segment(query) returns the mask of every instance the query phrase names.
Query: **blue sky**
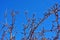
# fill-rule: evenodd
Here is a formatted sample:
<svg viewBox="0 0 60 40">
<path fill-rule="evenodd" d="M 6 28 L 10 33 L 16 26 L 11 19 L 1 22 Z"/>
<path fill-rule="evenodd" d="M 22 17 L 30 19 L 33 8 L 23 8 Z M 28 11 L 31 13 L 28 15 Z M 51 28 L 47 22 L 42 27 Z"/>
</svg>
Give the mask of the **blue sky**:
<svg viewBox="0 0 60 40">
<path fill-rule="evenodd" d="M 28 16 L 30 16 L 34 13 L 35 13 L 37 18 L 43 17 L 44 12 L 46 11 L 53 5 L 57 2 L 58 3 L 60 4 L 59 1 L 60 3 L 60 0 L 0 0 L 0 21 L 4 22 L 4 13 L 7 8 L 8 19 L 9 21 L 8 20 L 9 24 L 11 22 L 10 18 L 11 19 L 10 17 L 9 19 L 11 10 L 18 11 L 21 13 L 17 15 L 19 16 L 16 16 L 16 21 L 17 19 L 16 24 L 17 27 L 18 25 L 17 29 L 19 30 L 21 29 L 23 28 L 18 27 L 23 25 L 22 24 L 23 22 L 24 24 L 26 20 L 24 14 L 24 13 L 27 9 L 28 13 Z M 49 24 L 48 25 L 52 26 L 48 23 L 49 21 L 50 21 L 55 17 L 50 16 L 52 17 L 52 19 L 50 18 L 47 19 L 47 21 L 48 22 L 45 21 L 42 26 L 41 24 L 42 27 L 43 25 L 48 26 L 45 24 L 47 23 Z M 45 28 L 47 29 L 51 28 L 49 27 Z M 17 40 L 19 39 L 18 37 Z M 50 23 L 51 23 L 52 22 L 50 22 Z M 0 25 L 0 27 L 1 27 L 1 26 Z M 21 30 L 21 31 L 22 31 L 23 30 Z M 17 36 L 18 36 L 18 35 L 17 34 Z M 19 28 L 20 28 L 20 29 L 19 29 Z"/>
</svg>

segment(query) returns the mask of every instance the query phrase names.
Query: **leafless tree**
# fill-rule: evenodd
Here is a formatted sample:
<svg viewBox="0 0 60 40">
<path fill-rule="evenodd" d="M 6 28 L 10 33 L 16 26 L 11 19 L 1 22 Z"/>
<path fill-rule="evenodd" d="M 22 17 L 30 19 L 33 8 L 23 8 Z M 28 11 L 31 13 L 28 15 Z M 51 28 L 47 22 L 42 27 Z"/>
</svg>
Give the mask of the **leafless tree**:
<svg viewBox="0 0 60 40">
<path fill-rule="evenodd" d="M 44 13 L 44 17 L 42 18 L 40 18 L 39 22 L 38 20 L 37 22 L 38 18 L 36 18 L 35 14 L 32 14 L 32 15 L 31 19 L 29 16 L 28 18 L 28 13 L 29 12 L 25 11 L 25 17 L 27 21 L 27 23 L 25 24 L 23 24 L 23 31 L 21 32 L 20 33 L 24 35 L 20 40 L 52 40 L 51 38 L 46 38 L 44 33 L 47 32 L 54 32 L 52 31 L 56 32 L 56 36 L 52 38 L 54 39 L 53 40 L 58 40 L 60 35 L 59 36 L 60 32 L 60 26 L 59 22 L 60 16 L 58 13 L 60 10 L 60 6 L 57 2 L 56 4 L 52 6 L 52 7 L 48 9 L 48 11 Z M 16 16 L 18 12 L 16 10 L 16 13 L 13 9 L 11 13 L 11 17 L 12 19 L 11 24 L 8 23 L 7 14 L 7 9 L 4 14 L 4 17 L 6 22 L 4 23 L 0 23 L 2 24 L 1 28 L 2 27 L 0 30 L 0 32 L 3 32 L 1 38 L 0 39 L 2 40 L 6 40 L 4 39 L 9 40 L 16 40 L 16 36 L 13 36 L 12 32 L 14 31 L 16 27 L 15 26 L 15 16 Z M 49 19 L 47 18 L 53 14 L 54 16 L 55 14 L 55 20 L 52 20 L 52 26 L 51 30 L 45 30 L 44 26 L 41 31 L 37 32 L 34 31 L 36 31 L 38 27 L 40 27 L 41 24 L 47 19 Z M 9 33 L 10 37 L 8 39 L 6 36 L 7 33 Z M 57 24 L 56 28 L 54 24 L 56 22 Z M 4 30 L 5 27 L 7 30 Z M 28 31 L 28 32 L 25 31 L 29 30 Z M 18 33 L 16 32 L 15 32 L 16 34 Z M 13 31 L 13 29 L 14 29 L 14 30 Z M 20 30 L 19 29 L 19 31 L 20 31 Z M 28 34 L 28 35 L 27 36 L 27 34 Z M 38 38 L 38 36 L 39 36 L 39 37 Z M 41 37 L 41 38 L 40 39 L 40 37 Z"/>
</svg>

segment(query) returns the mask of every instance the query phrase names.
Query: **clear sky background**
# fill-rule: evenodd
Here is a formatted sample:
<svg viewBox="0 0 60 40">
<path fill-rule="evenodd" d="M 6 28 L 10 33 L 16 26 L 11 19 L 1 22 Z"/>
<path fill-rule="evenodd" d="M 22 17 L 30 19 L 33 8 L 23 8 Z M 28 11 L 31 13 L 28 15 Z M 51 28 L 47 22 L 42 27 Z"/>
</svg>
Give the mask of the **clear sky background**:
<svg viewBox="0 0 60 40">
<path fill-rule="evenodd" d="M 22 31 L 22 23 L 25 23 L 26 22 L 25 16 L 24 16 L 24 13 L 27 10 L 28 11 L 28 16 L 30 16 L 31 17 L 32 14 L 35 13 L 37 18 L 43 17 L 44 12 L 47 11 L 50 7 L 53 6 L 56 2 L 60 4 L 59 2 L 60 2 L 60 0 L 0 0 L 0 22 L 4 22 L 4 13 L 7 8 L 7 14 L 8 14 L 8 22 L 10 24 L 11 23 L 11 20 L 10 20 L 11 18 L 10 18 L 10 12 L 11 12 L 11 10 L 18 11 L 20 12 L 20 14 L 16 16 L 16 25 L 18 30 L 21 30 Z M 47 19 L 48 20 L 43 23 L 41 26 L 42 26 L 44 25 L 47 26 L 47 23 L 49 26 L 52 26 L 50 25 L 51 22 L 50 22 L 54 17 L 51 16 L 50 18 Z M 17 40 L 19 40 L 22 37 L 22 35 L 19 34 L 17 35 Z M 45 27 L 45 29 L 49 29 L 50 27 Z M 52 33 L 50 33 L 50 35 L 47 35 L 47 36 L 50 36 Z M 0 25 L 0 27 L 2 26 Z M 1 35 L 0 36 L 1 37 Z M 21 35 L 19 36 L 19 35 Z M 52 17 L 52 18 L 51 18 Z M 49 23 L 48 22 L 49 22 Z M 1 33 L 0 33 L 1 34 Z"/>
</svg>

